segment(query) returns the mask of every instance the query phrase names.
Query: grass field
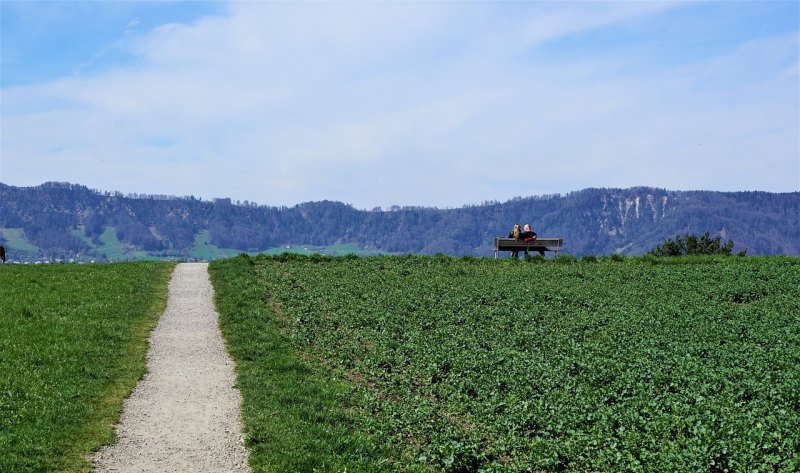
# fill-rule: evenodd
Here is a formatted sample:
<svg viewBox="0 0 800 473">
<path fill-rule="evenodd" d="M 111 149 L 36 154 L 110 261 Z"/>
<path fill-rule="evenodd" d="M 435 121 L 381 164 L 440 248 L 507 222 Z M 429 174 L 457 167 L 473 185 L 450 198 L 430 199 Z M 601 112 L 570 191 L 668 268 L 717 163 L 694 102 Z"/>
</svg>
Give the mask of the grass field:
<svg viewBox="0 0 800 473">
<path fill-rule="evenodd" d="M 94 243 L 91 238 L 86 235 L 84 225 L 70 231 L 71 235 L 75 236 L 85 243 L 88 247 L 92 249 L 96 249 L 98 247 Z"/>
<path fill-rule="evenodd" d="M 92 450 L 113 439 L 113 428 L 121 410 L 122 402 L 143 373 L 147 338 L 166 304 L 166 283 L 174 265 L 166 263 L 127 263 L 123 264 L 91 265 L 62 264 L 33 266 L 9 265 L 0 268 L 0 414 L 0 472 L 59 471 L 89 471 Z"/>
<path fill-rule="evenodd" d="M 244 402 L 246 439 L 256 471 L 360 470 L 417 471 L 799 471 L 800 460 L 800 258 L 656 258 L 523 261 L 417 256 L 361 258 L 283 255 L 278 257 L 241 257 L 211 264 L 223 331 L 237 365 Z M 295 460 L 295 451 L 312 451 L 311 456 Z"/>
<path fill-rule="evenodd" d="M 39 248 L 29 243 L 26 239 L 22 228 L 0 228 L 0 234 L 2 234 L 7 243 L 5 244 L 6 248 L 9 253 L 35 253 L 39 251 Z"/>
<path fill-rule="evenodd" d="M 339 244 L 324 246 L 302 245 L 287 245 L 268 248 L 262 251 L 252 251 L 248 252 L 238 249 L 219 247 L 213 244 L 209 230 L 202 230 L 195 235 L 194 243 L 191 248 L 178 250 L 174 248 L 160 251 L 133 250 L 132 246 L 120 241 L 115 227 L 105 227 L 103 232 L 99 237 L 99 245 L 86 235 L 84 226 L 71 230 L 71 235 L 83 241 L 89 249 L 85 254 L 77 255 L 64 253 L 63 260 L 74 258 L 81 261 L 106 260 L 118 262 L 127 261 L 181 260 L 192 259 L 209 261 L 234 257 L 242 253 L 276 255 L 287 253 L 308 255 L 317 254 L 339 256 L 353 254 L 364 256 L 373 256 L 381 254 L 373 250 L 362 249 L 356 244 Z M 5 245 L 12 259 L 28 260 L 37 257 L 41 260 L 45 259 L 41 249 L 28 242 L 22 228 L 0 228 L 0 234 L 8 241 Z M 154 226 L 149 229 L 156 238 L 163 238 Z"/>
<path fill-rule="evenodd" d="M 96 254 L 117 262 L 123 261 L 152 260 L 157 259 L 148 252 L 144 251 L 128 251 L 118 239 L 115 227 L 106 227 L 103 232 L 99 237 L 101 245 L 97 245 L 85 234 L 85 230 L 82 227 L 71 231 L 72 235 L 78 237 L 91 248 Z M 83 259 L 94 259 L 90 257 Z"/>
<path fill-rule="evenodd" d="M 109 259 L 120 261 L 126 257 L 126 253 L 120 241 L 118 240 L 116 230 L 114 227 L 106 227 L 98 239 L 102 242 L 102 246 L 97 249 Z"/>
<path fill-rule="evenodd" d="M 209 230 L 203 230 L 195 236 L 195 241 L 193 250 L 191 252 L 191 257 L 203 260 L 212 260 L 222 258 L 234 257 L 242 252 L 240 250 L 220 248 L 210 243 L 211 239 Z"/>
<path fill-rule="evenodd" d="M 362 249 L 355 244 L 337 244 L 335 245 L 322 246 L 304 245 L 284 246 L 271 248 L 259 253 L 271 256 L 279 256 L 285 254 L 296 254 L 308 256 L 316 254 L 330 256 L 343 256 L 348 255 L 371 256 L 376 256 L 380 254 L 375 251 Z"/>
<path fill-rule="evenodd" d="M 283 246 L 270 248 L 259 253 L 269 255 L 280 255 L 286 253 L 308 255 L 319 253 L 331 255 L 340 255 L 353 254 L 366 255 L 370 253 L 360 249 L 357 245 L 351 244 L 342 244 L 319 247 L 307 245 L 298 245 L 291 247 Z M 191 257 L 203 260 L 213 260 L 233 257 L 243 253 L 243 251 L 229 248 L 221 248 L 211 243 L 211 238 L 209 230 L 203 230 L 196 235 L 194 246 L 191 252 Z"/>
<path fill-rule="evenodd" d="M 264 304 L 264 289 L 254 276 L 251 257 L 241 257 L 213 262 L 209 268 L 216 295 L 216 302 L 221 319 L 220 324 L 228 350 L 237 364 L 237 384 L 243 395 L 243 414 L 248 432 L 246 441 L 254 471 L 359 471 L 379 468 L 386 463 L 384 456 L 364 431 L 363 416 L 356 415 L 352 401 L 353 388 L 350 383 L 335 377 L 307 355 L 286 330 L 285 322 Z"/>
</svg>

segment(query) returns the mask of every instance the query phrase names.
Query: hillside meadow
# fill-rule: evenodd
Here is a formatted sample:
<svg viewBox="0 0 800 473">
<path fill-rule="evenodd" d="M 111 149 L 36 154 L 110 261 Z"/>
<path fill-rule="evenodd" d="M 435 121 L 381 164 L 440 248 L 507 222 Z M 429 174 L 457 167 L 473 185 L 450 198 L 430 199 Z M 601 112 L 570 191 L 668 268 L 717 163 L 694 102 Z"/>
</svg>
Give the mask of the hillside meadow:
<svg viewBox="0 0 800 473">
<path fill-rule="evenodd" d="M 238 369 L 247 444 L 255 471 L 798 471 L 800 461 L 800 259 L 787 257 L 593 258 L 568 258 L 525 260 L 407 256 L 358 258 L 285 255 L 235 258 L 211 263 L 222 330 Z"/>
<path fill-rule="evenodd" d="M 167 263 L 142 262 L 138 263 L 94 265 L 61 264 L 57 265 L 0 265 L 0 472 L 90 471 L 91 451 L 113 440 L 115 423 L 119 417 L 124 399 L 144 372 L 148 336 L 165 307 L 168 280 L 174 265 Z"/>
</svg>

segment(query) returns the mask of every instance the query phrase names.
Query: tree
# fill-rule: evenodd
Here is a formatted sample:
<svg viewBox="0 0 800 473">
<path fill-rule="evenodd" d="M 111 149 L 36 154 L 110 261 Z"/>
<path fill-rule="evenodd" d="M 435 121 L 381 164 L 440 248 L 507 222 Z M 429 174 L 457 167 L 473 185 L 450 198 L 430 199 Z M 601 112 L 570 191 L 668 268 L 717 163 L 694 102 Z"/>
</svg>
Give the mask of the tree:
<svg viewBox="0 0 800 473">
<path fill-rule="evenodd" d="M 733 241 L 729 240 L 724 244 L 721 243 L 721 236 L 718 235 L 712 239 L 709 232 L 699 237 L 697 235 L 688 233 L 682 238 L 677 234 L 674 240 L 669 238 L 662 244 L 651 250 L 648 254 L 659 257 L 666 256 L 709 255 L 721 255 L 730 256 L 734 245 Z"/>
</svg>

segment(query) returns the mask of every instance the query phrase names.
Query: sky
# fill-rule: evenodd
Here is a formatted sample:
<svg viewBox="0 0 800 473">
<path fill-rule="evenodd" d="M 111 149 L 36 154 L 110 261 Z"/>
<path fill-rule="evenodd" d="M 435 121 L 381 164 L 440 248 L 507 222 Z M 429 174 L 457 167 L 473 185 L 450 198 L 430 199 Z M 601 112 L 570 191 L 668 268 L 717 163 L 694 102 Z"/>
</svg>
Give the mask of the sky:
<svg viewBox="0 0 800 473">
<path fill-rule="evenodd" d="M 232 199 L 266 205 L 288 205 L 321 200 L 341 201 L 363 209 L 398 206 L 456 207 L 527 196 L 566 193 L 587 188 L 649 186 L 675 190 L 799 192 L 800 188 L 800 1 L 626 2 L 354 2 L 26 1 L 0 0 L 0 183 L 29 187 L 49 181 L 71 182 L 106 191 Z"/>
</svg>

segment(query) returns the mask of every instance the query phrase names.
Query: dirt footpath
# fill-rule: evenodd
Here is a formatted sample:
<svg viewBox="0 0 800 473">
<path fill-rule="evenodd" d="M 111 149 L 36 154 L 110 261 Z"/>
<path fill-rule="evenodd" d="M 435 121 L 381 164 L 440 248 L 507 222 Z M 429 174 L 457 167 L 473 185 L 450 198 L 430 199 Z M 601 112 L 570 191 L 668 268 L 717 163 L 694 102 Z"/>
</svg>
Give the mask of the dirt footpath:
<svg viewBox="0 0 800 473">
<path fill-rule="evenodd" d="M 246 451 L 243 446 L 240 415 L 241 395 L 235 387 L 234 364 L 225 351 L 212 299 L 213 291 L 207 272 L 207 264 L 194 263 L 177 265 L 170 282 L 167 308 L 150 338 L 150 346 L 147 357 L 147 373 L 125 402 L 121 422 L 117 427 L 118 443 L 102 448 L 95 457 L 95 472 L 212 472 L 249 471 Z"/>
</svg>

